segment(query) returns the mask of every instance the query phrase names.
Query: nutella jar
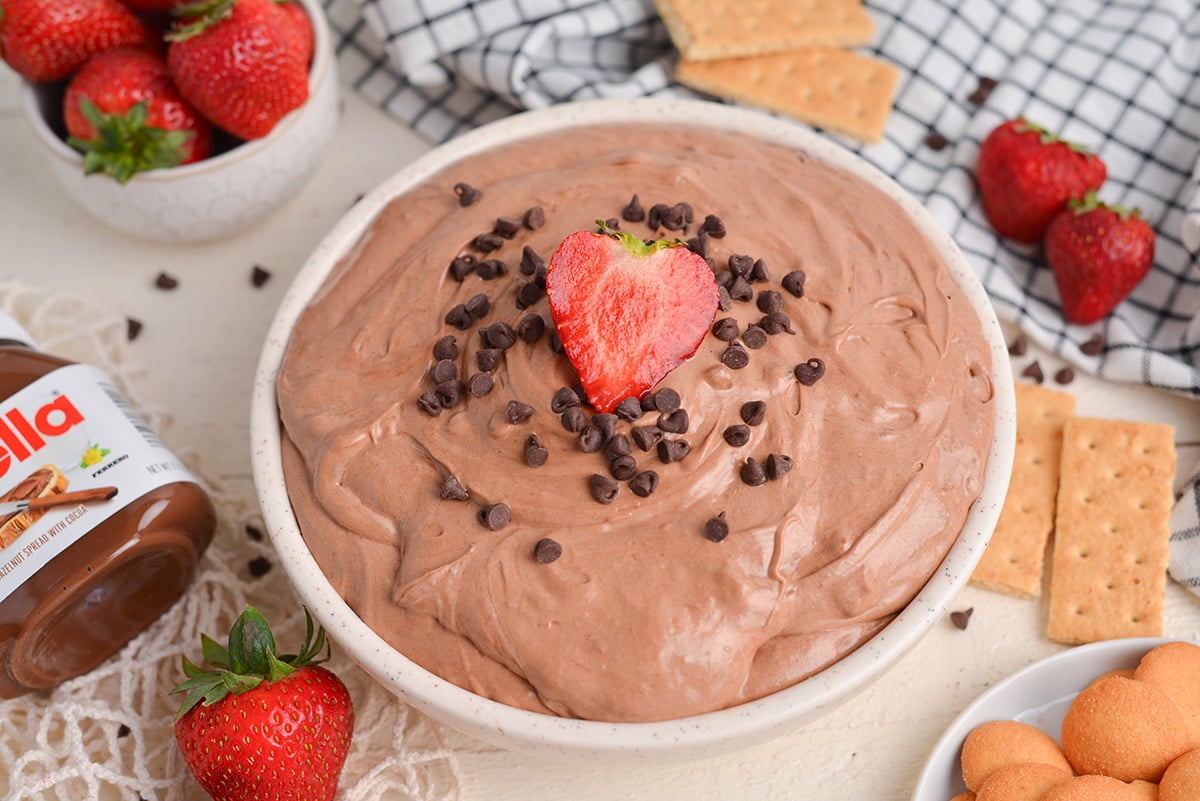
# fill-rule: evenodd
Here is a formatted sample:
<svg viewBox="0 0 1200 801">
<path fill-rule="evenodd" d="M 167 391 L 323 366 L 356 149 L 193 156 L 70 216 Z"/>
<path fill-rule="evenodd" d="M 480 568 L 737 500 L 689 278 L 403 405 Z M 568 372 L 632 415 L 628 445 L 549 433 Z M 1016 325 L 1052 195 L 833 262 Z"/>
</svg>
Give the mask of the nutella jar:
<svg viewBox="0 0 1200 801">
<path fill-rule="evenodd" d="M 184 593 L 215 530 L 215 512 L 207 495 L 196 479 L 156 437 L 100 369 L 70 362 L 35 350 L 31 336 L 10 318 L 0 312 L 0 433 L 0 698 L 47 689 L 95 668 L 161 615 Z"/>
</svg>

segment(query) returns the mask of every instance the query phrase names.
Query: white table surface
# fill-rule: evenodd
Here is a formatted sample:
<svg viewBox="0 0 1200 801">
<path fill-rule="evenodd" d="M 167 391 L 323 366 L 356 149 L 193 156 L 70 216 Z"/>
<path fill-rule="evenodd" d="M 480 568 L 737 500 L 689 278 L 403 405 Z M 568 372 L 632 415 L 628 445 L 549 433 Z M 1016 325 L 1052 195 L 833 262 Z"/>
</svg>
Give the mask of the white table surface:
<svg viewBox="0 0 1200 801">
<path fill-rule="evenodd" d="M 132 239 L 89 218 L 53 181 L 21 113 L 14 73 L 0 67 L 0 277 L 65 290 L 144 322 L 144 332 L 131 346 L 132 358 L 149 368 L 139 386 L 148 402 L 172 412 L 172 443 L 199 453 L 207 468 L 231 484 L 250 486 L 248 419 L 250 390 L 259 347 L 280 298 L 310 251 L 356 197 L 430 147 L 410 131 L 346 89 L 343 114 L 330 152 L 298 196 L 260 225 L 235 238 L 206 245 L 168 246 Z M 475 800 L 702 799 L 798 799 L 900 801 L 909 798 L 926 754 L 957 713 L 987 687 L 1034 660 L 1063 649 L 1043 637 L 1043 606 L 967 587 L 955 608 L 974 608 L 967 630 L 959 630 L 946 620 L 873 687 L 816 722 L 776 741 L 731 755 L 682 765 L 612 768 L 601 765 L 547 763 L 542 759 L 500 751 L 452 733 L 463 777 L 462 798 Z M 1200 408 L 1195 401 L 1145 388 L 1101 382 L 1082 375 L 1066 389 L 1077 393 L 1079 414 L 1173 423 L 1180 443 L 1200 442 Z M 1165 635 L 1200 640 L 1200 600 L 1173 584 L 1168 589 Z M 1200 459 L 1200 447 L 1180 445 L 1180 476 L 1188 474 Z M 1049 377 L 1060 364 L 1053 356 L 1033 352 L 1014 363 L 1015 373 L 1036 356 Z M 265 287 L 253 289 L 248 276 L 256 263 L 273 273 Z M 154 288 L 160 270 L 178 277 L 181 286 L 170 293 Z"/>
</svg>

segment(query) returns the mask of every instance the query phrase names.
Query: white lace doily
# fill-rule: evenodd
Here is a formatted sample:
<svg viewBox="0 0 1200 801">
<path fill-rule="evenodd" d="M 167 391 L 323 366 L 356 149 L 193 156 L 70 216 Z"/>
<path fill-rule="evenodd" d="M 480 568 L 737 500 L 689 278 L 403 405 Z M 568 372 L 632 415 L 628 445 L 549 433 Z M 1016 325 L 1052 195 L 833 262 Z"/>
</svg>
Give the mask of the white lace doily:
<svg viewBox="0 0 1200 801">
<path fill-rule="evenodd" d="M 303 639 L 304 617 L 282 570 L 257 571 L 248 566 L 257 559 L 274 559 L 269 542 L 252 536 L 263 527 L 253 495 L 227 486 L 207 473 L 198 456 L 172 442 L 169 416 L 145 403 L 136 388 L 140 370 L 126 358 L 126 320 L 77 298 L 17 284 L 0 282 L 0 306 L 26 327 L 46 352 L 103 368 L 171 447 L 205 482 L 218 511 L 218 530 L 189 592 L 160 619 L 101 667 L 48 693 L 0 701 L 0 797 L 7 800 L 80 801 L 87 799 L 178 801 L 208 798 L 188 773 L 174 740 L 172 724 L 179 700 L 168 691 L 182 680 L 181 656 L 198 659 L 201 632 L 222 641 L 232 622 L 249 602 L 263 611 L 283 649 Z M 415 801 L 457 801 L 460 787 L 459 767 L 440 727 L 384 690 L 335 647 L 329 667 L 346 681 L 355 704 L 356 730 L 337 798 L 341 801 L 408 799 Z"/>
</svg>

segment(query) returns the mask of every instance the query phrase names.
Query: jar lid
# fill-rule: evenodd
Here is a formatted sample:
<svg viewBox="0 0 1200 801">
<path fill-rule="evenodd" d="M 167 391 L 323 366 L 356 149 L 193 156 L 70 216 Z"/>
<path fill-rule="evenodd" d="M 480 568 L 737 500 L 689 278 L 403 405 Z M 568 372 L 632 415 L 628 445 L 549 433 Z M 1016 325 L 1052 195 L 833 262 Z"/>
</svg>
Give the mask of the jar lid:
<svg viewBox="0 0 1200 801">
<path fill-rule="evenodd" d="M 32 348 L 36 347 L 34 339 L 32 335 L 5 311 L 0 310 L 0 340 L 16 341 L 24 344 Z"/>
</svg>

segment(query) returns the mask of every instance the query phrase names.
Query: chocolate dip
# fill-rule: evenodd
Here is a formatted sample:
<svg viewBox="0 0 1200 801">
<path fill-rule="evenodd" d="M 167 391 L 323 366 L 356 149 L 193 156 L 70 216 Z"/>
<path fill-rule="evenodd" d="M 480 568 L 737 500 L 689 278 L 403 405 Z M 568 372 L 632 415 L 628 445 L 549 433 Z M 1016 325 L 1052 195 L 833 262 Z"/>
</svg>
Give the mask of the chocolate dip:
<svg viewBox="0 0 1200 801">
<path fill-rule="evenodd" d="M 975 313 L 935 251 L 894 202 L 862 180 L 787 148 L 699 128 L 617 125 L 567 131 L 464 159 L 389 204 L 331 274 L 295 327 L 277 382 L 288 490 L 306 542 L 332 583 L 367 624 L 416 662 L 460 686 L 516 707 L 607 722 L 663 720 L 721 709 L 788 686 L 841 658 L 886 625 L 930 577 L 954 541 L 980 488 L 993 421 L 990 355 Z M 695 355 L 656 386 L 677 391 L 688 417 L 687 431 L 664 435 L 691 445 L 683 459 L 666 463 L 655 450 L 630 449 L 639 471 L 654 470 L 660 482 L 643 498 L 621 480 L 611 504 L 596 500 L 591 475 L 610 476 L 604 449 L 587 454 L 551 406 L 556 392 L 578 380 L 547 334 L 502 351 L 490 392 L 431 415 L 416 399 L 435 387 L 433 345 L 448 334 L 457 337 L 459 379 L 476 374 L 484 327 L 538 313 L 551 325 L 545 296 L 521 310 L 515 299 L 528 278 L 518 268 L 525 245 L 547 262 L 563 236 L 619 215 L 635 192 L 644 208 L 688 202 L 695 215 L 684 231 L 652 230 L 643 221 L 619 224 L 641 236 L 694 237 L 708 214 L 719 216 L 727 235 L 709 238 L 708 253 L 723 283 L 731 254 L 761 261 L 770 277 L 749 282 L 755 296 L 716 314 L 736 319 L 740 333 L 763 319 L 757 294 L 777 290 L 791 328 L 743 348 L 748 364 L 721 357 L 732 344 L 709 333 Z M 521 229 L 490 253 L 477 250 L 476 236 L 536 205 L 545 211 L 545 225 Z M 455 281 L 448 265 L 463 253 L 505 261 L 509 271 L 489 281 L 474 273 Z M 463 332 L 443 321 L 448 310 L 486 292 L 491 309 Z M 478 513 L 503 502 L 512 520 L 494 531 Z M 505 409 L 514 399 L 534 408 L 527 422 L 511 423 Z M 743 478 L 749 458 L 773 475 L 754 487 Z M 806 273 L 801 298 L 784 288 L 783 277 L 797 269 Z M 482 190 L 478 201 L 464 207 L 453 189 L 460 182 Z M 525 455 L 530 433 L 549 454 L 534 468 Z M 722 434 L 739 423 L 750 431 L 747 443 L 732 447 Z M 449 477 L 461 482 L 469 500 L 440 497 Z M 659 411 L 616 426 L 618 435 L 657 421 Z"/>
</svg>

